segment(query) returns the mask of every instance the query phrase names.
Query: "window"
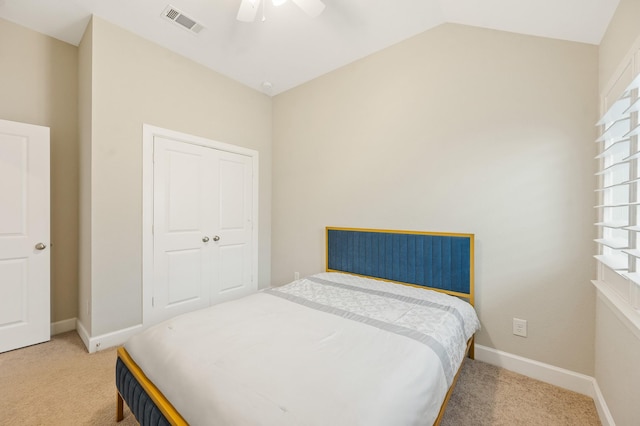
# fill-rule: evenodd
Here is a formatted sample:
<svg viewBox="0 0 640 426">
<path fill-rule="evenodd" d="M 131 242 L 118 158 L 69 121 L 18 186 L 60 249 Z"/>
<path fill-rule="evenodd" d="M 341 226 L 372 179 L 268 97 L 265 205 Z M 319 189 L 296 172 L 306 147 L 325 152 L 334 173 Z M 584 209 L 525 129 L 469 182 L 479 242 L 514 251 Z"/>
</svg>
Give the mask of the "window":
<svg viewBox="0 0 640 426">
<path fill-rule="evenodd" d="M 597 157 L 599 168 L 597 175 L 599 184 L 597 189 L 599 203 L 596 207 L 598 211 L 598 239 L 598 253 L 596 257 L 600 263 L 598 280 L 607 283 L 633 310 L 640 309 L 640 146 L 639 142 L 640 128 L 640 74 L 622 91 L 622 93 L 609 107 L 598 123 L 601 135 L 596 141 L 599 145 L 599 153 Z"/>
</svg>

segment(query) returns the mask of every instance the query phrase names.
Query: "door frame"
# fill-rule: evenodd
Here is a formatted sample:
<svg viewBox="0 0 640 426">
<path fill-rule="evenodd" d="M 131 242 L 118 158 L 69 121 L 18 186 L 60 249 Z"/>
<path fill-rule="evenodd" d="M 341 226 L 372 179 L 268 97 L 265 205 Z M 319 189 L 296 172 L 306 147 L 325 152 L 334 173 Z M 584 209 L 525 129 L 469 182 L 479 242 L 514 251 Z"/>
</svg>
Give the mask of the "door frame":
<svg viewBox="0 0 640 426">
<path fill-rule="evenodd" d="M 154 264 L 154 239 L 153 232 L 154 210 L 154 137 L 159 136 L 185 143 L 198 145 L 219 150 L 247 156 L 252 158 L 252 222 L 253 226 L 252 233 L 253 250 L 252 257 L 252 272 L 254 280 L 258 280 L 258 246 L 259 178 L 259 153 L 254 150 L 213 140 L 201 137 L 146 124 L 143 124 L 142 163 L 142 316 L 143 326 L 152 325 L 152 307 Z"/>
</svg>

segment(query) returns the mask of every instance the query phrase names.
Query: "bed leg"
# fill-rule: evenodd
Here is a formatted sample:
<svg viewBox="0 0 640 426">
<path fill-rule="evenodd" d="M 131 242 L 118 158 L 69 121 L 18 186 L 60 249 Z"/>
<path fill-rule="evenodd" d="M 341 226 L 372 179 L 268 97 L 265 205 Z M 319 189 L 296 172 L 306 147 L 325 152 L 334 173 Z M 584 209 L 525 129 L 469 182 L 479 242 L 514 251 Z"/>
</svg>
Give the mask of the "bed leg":
<svg viewBox="0 0 640 426">
<path fill-rule="evenodd" d="M 475 337 L 474 335 L 471 339 L 471 341 L 468 353 L 468 357 L 473 360 L 475 359 Z"/>
<path fill-rule="evenodd" d="M 117 392 L 117 396 L 116 415 L 116 422 L 118 422 L 122 421 L 124 417 L 123 412 L 124 406 L 124 402 L 122 397 L 119 392 Z"/>
</svg>

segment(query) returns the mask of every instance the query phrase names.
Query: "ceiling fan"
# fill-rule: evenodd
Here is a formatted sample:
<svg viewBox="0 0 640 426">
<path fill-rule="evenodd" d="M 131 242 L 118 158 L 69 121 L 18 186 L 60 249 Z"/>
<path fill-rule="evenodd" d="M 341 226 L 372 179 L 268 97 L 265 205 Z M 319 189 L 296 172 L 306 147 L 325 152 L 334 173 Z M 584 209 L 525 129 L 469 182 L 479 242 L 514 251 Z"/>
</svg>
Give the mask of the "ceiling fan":
<svg viewBox="0 0 640 426">
<path fill-rule="evenodd" d="M 266 0 L 242 0 L 237 16 L 237 20 L 245 22 L 254 22 L 256 14 L 261 1 L 268 1 Z M 320 0 L 291 0 L 308 15 L 313 18 L 319 16 L 325 8 L 325 4 Z M 286 0 L 272 0 L 273 6 L 278 6 L 286 2 Z"/>
</svg>

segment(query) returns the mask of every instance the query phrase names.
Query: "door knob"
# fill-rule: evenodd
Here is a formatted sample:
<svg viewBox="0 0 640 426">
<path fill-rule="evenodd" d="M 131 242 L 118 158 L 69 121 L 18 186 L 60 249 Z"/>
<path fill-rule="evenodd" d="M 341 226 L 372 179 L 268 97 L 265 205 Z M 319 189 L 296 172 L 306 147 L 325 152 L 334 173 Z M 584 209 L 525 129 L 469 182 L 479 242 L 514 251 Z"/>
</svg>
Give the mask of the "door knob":
<svg viewBox="0 0 640 426">
<path fill-rule="evenodd" d="M 202 241 L 206 243 L 207 242 L 209 241 L 209 237 L 205 236 L 202 238 Z"/>
<path fill-rule="evenodd" d="M 220 237 L 216 235 L 216 236 L 213 237 L 213 241 L 217 241 L 216 242 L 220 240 Z"/>
<path fill-rule="evenodd" d="M 39 250 L 44 250 L 46 247 L 47 246 L 43 243 L 37 243 L 35 246 L 36 249 Z"/>
</svg>

